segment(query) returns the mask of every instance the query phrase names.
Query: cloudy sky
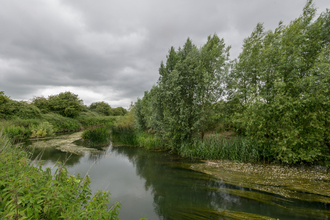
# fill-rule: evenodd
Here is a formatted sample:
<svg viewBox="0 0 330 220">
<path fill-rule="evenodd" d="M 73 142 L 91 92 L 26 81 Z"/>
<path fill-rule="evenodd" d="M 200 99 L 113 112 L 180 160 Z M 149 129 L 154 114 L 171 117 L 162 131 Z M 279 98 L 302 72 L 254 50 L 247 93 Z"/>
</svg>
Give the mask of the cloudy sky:
<svg viewBox="0 0 330 220">
<path fill-rule="evenodd" d="M 159 77 L 158 70 L 161 61 L 166 59 L 169 48 L 182 46 L 189 36 L 197 46 L 202 46 L 206 41 L 207 36 L 216 33 L 219 37 L 224 38 L 227 45 L 231 45 L 231 59 L 237 57 L 241 49 L 243 39 L 249 36 L 258 22 L 263 22 L 266 29 L 275 29 L 281 19 L 286 25 L 301 14 L 306 1 L 302 0 L 171 0 L 164 1 L 156 0 L 16 0 L 2 0 L 0 10 L 0 90 L 13 99 L 20 100 L 28 100 L 36 96 L 46 96 L 67 91 L 77 94 L 87 105 L 96 101 L 106 101 L 113 107 L 121 106 L 126 107 L 138 97 L 142 97 L 145 90 L 149 90 Z M 314 2 L 318 9 L 318 14 L 330 7 L 330 0 L 315 0 Z"/>
</svg>

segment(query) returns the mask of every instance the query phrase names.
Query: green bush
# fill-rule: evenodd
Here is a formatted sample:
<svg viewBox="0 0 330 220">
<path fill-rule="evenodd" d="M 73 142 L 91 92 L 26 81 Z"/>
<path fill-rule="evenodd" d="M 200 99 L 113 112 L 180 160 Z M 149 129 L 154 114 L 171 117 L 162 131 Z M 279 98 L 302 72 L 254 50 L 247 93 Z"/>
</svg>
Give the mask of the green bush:
<svg viewBox="0 0 330 220">
<path fill-rule="evenodd" d="M 48 122 L 43 122 L 38 125 L 38 126 L 31 129 L 32 133 L 31 137 L 38 137 L 53 136 L 54 134 L 53 125 L 52 125 Z"/>
<path fill-rule="evenodd" d="M 111 116 L 99 116 L 97 117 L 93 116 L 89 116 L 81 115 L 76 118 L 81 124 L 84 128 L 92 127 L 97 126 L 103 126 L 109 128 L 111 128 L 115 123 L 117 119 L 117 117 Z"/>
<path fill-rule="evenodd" d="M 48 113 L 50 110 L 49 104 L 48 100 L 44 97 L 34 97 L 32 101 L 32 105 L 33 104 L 40 109 L 43 114 Z"/>
<path fill-rule="evenodd" d="M 104 127 L 97 127 L 89 129 L 83 131 L 82 138 L 91 146 L 99 146 L 106 145 L 110 143 L 110 130 Z"/>
<path fill-rule="evenodd" d="M 37 167 L 31 166 L 26 152 L 16 147 L 11 147 L 7 139 L 2 135 L 0 135 L 0 199 L 0 218 L 3 219 L 95 219 L 118 219 L 120 203 L 116 203 L 108 207 L 110 193 L 99 191 L 93 196 L 90 187 L 90 180 L 88 174 L 83 180 L 79 175 L 75 176 L 68 174 L 67 170 L 62 164 L 57 164 L 57 168 L 53 176 L 50 167 L 43 171 L 40 163 Z"/>
<path fill-rule="evenodd" d="M 52 112 L 55 112 L 63 116 L 68 117 L 74 118 L 74 117 L 78 116 L 83 109 L 83 102 L 77 97 L 79 96 L 70 92 L 65 92 L 57 95 L 49 96 L 48 99 L 49 107 Z"/>
<path fill-rule="evenodd" d="M 102 101 L 103 102 L 96 102 L 92 103 L 89 107 L 90 110 L 95 111 L 106 116 L 108 116 L 112 115 L 112 110 L 109 104 L 106 103 Z"/>
<path fill-rule="evenodd" d="M 25 137 L 24 133 L 25 135 L 26 130 L 23 126 L 19 126 L 11 125 L 7 127 L 6 126 L 5 131 L 6 135 L 8 135 L 8 137 L 14 141 L 22 139 L 26 138 Z"/>
<path fill-rule="evenodd" d="M 53 113 L 50 113 L 42 115 L 42 119 L 52 124 L 54 128 L 54 132 L 59 132 L 76 131 L 81 129 L 81 126 L 77 120 L 71 118 L 65 117 L 61 115 Z"/>
</svg>

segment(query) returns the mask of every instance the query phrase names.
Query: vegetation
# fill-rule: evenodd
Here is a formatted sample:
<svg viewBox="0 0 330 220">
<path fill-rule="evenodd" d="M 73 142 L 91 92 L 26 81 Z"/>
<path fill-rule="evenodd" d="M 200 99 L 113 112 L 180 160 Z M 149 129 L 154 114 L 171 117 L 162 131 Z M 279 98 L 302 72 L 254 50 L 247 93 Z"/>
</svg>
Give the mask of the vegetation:
<svg viewBox="0 0 330 220">
<path fill-rule="evenodd" d="M 143 98 L 136 101 L 134 108 L 135 123 L 131 125 L 143 132 L 153 133 L 162 140 L 166 147 L 187 156 L 196 156 L 208 159 L 230 159 L 248 161 L 258 161 L 262 160 L 277 161 L 290 164 L 301 163 L 320 163 L 328 166 L 330 161 L 330 126 L 330 95 L 329 91 L 330 73 L 330 50 L 329 45 L 330 39 L 327 31 L 330 27 L 330 13 L 328 9 L 316 18 L 316 10 L 313 4 L 312 0 L 308 0 L 301 16 L 286 25 L 280 22 L 278 27 L 273 31 L 265 31 L 261 23 L 257 24 L 251 35 L 244 40 L 243 49 L 237 60 L 228 61 L 229 48 L 225 47 L 224 40 L 215 35 L 208 37 L 206 44 L 198 49 L 188 37 L 183 47 L 176 50 L 172 47 L 169 51 L 166 62 L 161 64 L 159 70 L 160 77 L 156 85 L 144 94 Z M 230 130 L 237 132 L 238 136 L 232 140 L 220 139 L 213 137 L 205 138 L 205 133 L 215 133 Z"/>
<path fill-rule="evenodd" d="M 89 107 L 90 110 L 95 111 L 106 116 L 108 116 L 112 115 L 112 110 L 109 104 L 108 104 L 104 102 L 96 102 L 92 103 Z"/>
<path fill-rule="evenodd" d="M 93 128 L 84 130 L 82 137 L 86 143 L 87 141 L 89 145 L 94 147 L 97 146 L 107 145 L 110 144 L 110 130 L 104 127 L 95 127 Z"/>
<path fill-rule="evenodd" d="M 0 117 L 3 119 L 0 122 L 0 126 L 3 130 L 10 138 L 12 142 L 15 142 L 29 138 L 36 138 L 50 136 L 54 135 L 56 133 L 77 131 L 83 129 L 95 127 L 106 127 L 107 129 L 111 129 L 118 117 L 116 116 L 106 116 L 112 114 L 113 109 L 107 104 L 103 102 L 92 103 L 90 107 L 84 106 L 82 101 L 77 95 L 70 92 L 66 92 L 50 96 L 48 98 L 42 97 L 35 97 L 32 99 L 32 103 L 21 101 L 16 101 L 5 95 L 3 91 L 0 91 Z M 117 108 L 121 113 L 117 115 L 123 115 L 127 110 L 120 110 L 122 108 Z M 105 114 L 107 110 L 109 114 Z"/>
<path fill-rule="evenodd" d="M 26 152 L 16 147 L 11 146 L 9 141 L 2 133 L 0 136 L 0 194 L 0 218 L 3 219 L 118 219 L 120 203 L 116 203 L 108 207 L 110 193 L 99 191 L 93 196 L 89 185 L 90 181 L 88 175 L 83 179 L 79 175 L 75 176 L 69 174 L 64 166 L 58 163 L 54 175 L 51 175 L 51 169 L 42 170 L 41 165 L 31 166 Z"/>
</svg>

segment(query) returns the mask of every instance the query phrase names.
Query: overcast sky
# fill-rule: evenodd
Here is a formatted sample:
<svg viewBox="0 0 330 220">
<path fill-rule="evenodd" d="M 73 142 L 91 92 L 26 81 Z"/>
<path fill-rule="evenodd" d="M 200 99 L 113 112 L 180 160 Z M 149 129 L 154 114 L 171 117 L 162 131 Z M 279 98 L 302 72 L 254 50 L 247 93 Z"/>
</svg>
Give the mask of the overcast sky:
<svg viewBox="0 0 330 220">
<path fill-rule="evenodd" d="M 160 62 L 165 59 L 169 49 L 173 45 L 176 49 L 183 45 L 189 36 L 198 47 L 204 45 L 208 35 L 216 33 L 220 38 L 224 38 L 226 45 L 231 45 L 231 59 L 237 57 L 241 50 L 243 39 L 249 36 L 258 22 L 263 22 L 266 29 L 274 30 L 281 19 L 286 25 L 301 14 L 306 1 L 302 0 L 171 0 L 164 1 L 152 0 L 22 0 L 2 0 L 0 10 L 0 90 L 13 99 L 20 100 L 27 100 L 37 96 L 46 96 L 67 91 L 77 94 L 88 105 L 93 102 L 100 101 L 105 101 L 113 107 L 121 106 L 126 107 L 138 97 L 142 97 L 145 90 L 149 90 L 157 81 Z M 330 6 L 330 0 L 314 0 L 315 5 L 318 9 L 318 15 Z"/>
</svg>

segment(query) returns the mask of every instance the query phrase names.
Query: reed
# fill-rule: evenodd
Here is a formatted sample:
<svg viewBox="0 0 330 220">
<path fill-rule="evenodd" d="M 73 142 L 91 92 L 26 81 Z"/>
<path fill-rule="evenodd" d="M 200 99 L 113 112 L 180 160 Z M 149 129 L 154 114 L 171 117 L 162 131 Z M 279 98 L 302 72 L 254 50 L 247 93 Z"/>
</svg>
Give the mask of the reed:
<svg viewBox="0 0 330 220">
<path fill-rule="evenodd" d="M 83 131 L 82 137 L 86 143 L 87 142 L 91 147 L 107 145 L 110 143 L 110 130 L 104 127 L 93 127 L 95 128 L 88 129 Z"/>
<path fill-rule="evenodd" d="M 225 159 L 234 161 L 247 162 L 257 162 L 269 160 L 270 153 L 270 149 L 266 146 L 260 145 L 256 141 L 240 136 L 233 137 L 229 139 L 224 138 L 216 136 L 209 136 L 204 139 L 204 141 L 196 140 L 192 145 L 188 145 L 182 144 L 179 152 L 182 156 L 194 158 L 207 159 Z"/>
</svg>

